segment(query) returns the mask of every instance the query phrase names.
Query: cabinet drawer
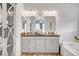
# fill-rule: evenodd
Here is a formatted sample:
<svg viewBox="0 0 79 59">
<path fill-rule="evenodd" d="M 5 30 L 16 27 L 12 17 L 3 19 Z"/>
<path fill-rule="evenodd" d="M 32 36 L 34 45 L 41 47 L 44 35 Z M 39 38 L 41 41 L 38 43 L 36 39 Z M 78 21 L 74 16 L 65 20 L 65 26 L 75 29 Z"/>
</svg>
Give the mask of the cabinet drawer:
<svg viewBox="0 0 79 59">
<path fill-rule="evenodd" d="M 32 39 L 32 36 L 29 40 L 29 52 L 35 52 L 36 50 L 36 38 L 34 36 Z"/>
<path fill-rule="evenodd" d="M 21 48 L 22 52 L 26 52 L 24 51 L 28 52 L 29 50 L 29 39 L 25 37 L 22 37 L 22 42 L 21 40 L 22 44 L 21 43 L 22 50 Z"/>
</svg>

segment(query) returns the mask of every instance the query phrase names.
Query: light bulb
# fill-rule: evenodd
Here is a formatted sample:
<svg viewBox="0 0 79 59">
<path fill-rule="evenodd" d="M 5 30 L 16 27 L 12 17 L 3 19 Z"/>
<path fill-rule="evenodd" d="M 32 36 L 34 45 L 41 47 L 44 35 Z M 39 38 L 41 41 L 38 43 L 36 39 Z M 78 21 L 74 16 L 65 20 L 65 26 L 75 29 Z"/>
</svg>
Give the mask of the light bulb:
<svg viewBox="0 0 79 59">
<path fill-rule="evenodd" d="M 30 11 L 28 11 L 28 13 L 33 13 Z"/>
<path fill-rule="evenodd" d="M 28 13 L 26 10 L 25 13 Z"/>
<path fill-rule="evenodd" d="M 29 15 L 28 14 L 28 11 L 25 11 L 25 16 Z"/>
<path fill-rule="evenodd" d="M 52 11 L 49 11 L 49 13 L 52 13 Z"/>
<path fill-rule="evenodd" d="M 56 11 L 52 11 L 54 17 L 55 15 L 56 17 Z"/>
<path fill-rule="evenodd" d="M 36 11 L 32 11 L 33 14 L 36 14 Z"/>
<path fill-rule="evenodd" d="M 51 12 L 55 14 L 56 12 L 57 11 L 53 11 Z"/>
</svg>

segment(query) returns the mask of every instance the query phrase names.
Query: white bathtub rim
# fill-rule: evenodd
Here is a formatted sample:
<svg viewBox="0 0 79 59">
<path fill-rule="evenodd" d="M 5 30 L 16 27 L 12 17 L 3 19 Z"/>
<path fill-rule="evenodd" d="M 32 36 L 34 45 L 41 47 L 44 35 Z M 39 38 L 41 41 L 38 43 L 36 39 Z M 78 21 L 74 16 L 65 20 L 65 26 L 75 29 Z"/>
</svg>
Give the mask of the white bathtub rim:
<svg viewBox="0 0 79 59">
<path fill-rule="evenodd" d="M 79 42 L 63 42 L 63 45 L 68 44 L 75 44 L 79 45 Z"/>
</svg>

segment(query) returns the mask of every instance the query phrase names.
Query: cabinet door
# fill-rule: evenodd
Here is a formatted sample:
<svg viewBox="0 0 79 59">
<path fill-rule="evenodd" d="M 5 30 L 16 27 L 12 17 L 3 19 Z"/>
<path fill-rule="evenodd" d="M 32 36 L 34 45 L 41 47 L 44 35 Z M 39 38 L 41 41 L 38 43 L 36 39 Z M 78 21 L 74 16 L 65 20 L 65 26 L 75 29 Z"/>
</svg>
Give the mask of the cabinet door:
<svg viewBox="0 0 79 59">
<path fill-rule="evenodd" d="M 46 37 L 46 48 L 45 46 L 46 50 L 45 48 L 46 52 L 51 52 L 49 53 L 55 52 L 55 53 L 59 51 L 59 42 L 57 38 L 53 37 Z"/>
<path fill-rule="evenodd" d="M 46 47 L 45 51 L 47 52 L 51 52 L 51 45 L 53 45 L 53 42 L 50 37 L 46 37 L 46 45 L 45 49 Z"/>
<path fill-rule="evenodd" d="M 36 51 L 39 52 L 44 52 L 44 48 L 45 46 L 44 41 L 44 37 L 37 37 L 36 46 Z"/>
<path fill-rule="evenodd" d="M 53 39 L 53 44 L 51 50 L 55 52 L 59 52 L 59 37 L 51 37 L 52 41 Z"/>
<path fill-rule="evenodd" d="M 5 11 L 4 14 L 5 12 L 5 17 L 3 18 L 6 18 L 2 20 L 4 20 L 4 41 L 7 40 L 7 41 L 3 43 L 8 43 L 7 44 L 7 54 L 9 56 L 14 56 L 15 52 L 14 54 L 15 48 L 15 36 L 14 38 L 15 34 L 14 35 L 15 31 L 15 22 L 14 24 L 15 20 L 15 17 L 14 19 L 15 15 L 15 11 L 14 13 L 15 9 L 15 4 L 8 3 L 4 5 L 7 7 L 5 7 Z M 11 14 L 11 12 L 12 12 L 12 13 Z M 6 46 L 5 44 L 4 45 Z M 6 55 L 6 52 L 5 53 Z"/>
<path fill-rule="evenodd" d="M 29 52 L 35 52 L 36 51 L 35 46 L 36 48 L 35 42 L 36 44 L 36 38 L 34 37 L 29 37 Z"/>
<path fill-rule="evenodd" d="M 29 50 L 29 41 L 28 37 L 22 37 L 22 46 L 21 44 L 22 50 L 21 48 L 22 52 L 28 52 Z"/>
</svg>

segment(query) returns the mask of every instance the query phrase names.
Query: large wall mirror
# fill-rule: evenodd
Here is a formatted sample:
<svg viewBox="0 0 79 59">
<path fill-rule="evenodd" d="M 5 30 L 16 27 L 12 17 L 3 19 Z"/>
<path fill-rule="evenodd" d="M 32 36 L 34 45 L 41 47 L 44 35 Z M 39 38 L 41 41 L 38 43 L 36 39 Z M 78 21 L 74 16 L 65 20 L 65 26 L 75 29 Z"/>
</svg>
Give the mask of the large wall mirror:
<svg viewBox="0 0 79 59">
<path fill-rule="evenodd" d="M 44 25 L 44 20 L 35 20 L 35 24 L 34 31 L 37 32 L 41 32 L 45 31 L 45 25 L 44 27 L 45 23 Z"/>
<path fill-rule="evenodd" d="M 36 15 L 37 16 L 33 15 L 29 16 L 31 15 L 27 16 L 23 16 L 25 17 L 22 16 L 22 31 L 23 30 L 27 32 L 55 32 L 56 30 L 56 16 L 48 15 L 42 16 L 44 15 L 40 16 Z"/>
<path fill-rule="evenodd" d="M 31 31 L 36 32 L 43 32 L 44 30 L 44 17 L 36 16 L 38 17 L 33 16 L 35 17 L 30 17 L 31 23 L 31 27 L 30 25 Z"/>
</svg>

